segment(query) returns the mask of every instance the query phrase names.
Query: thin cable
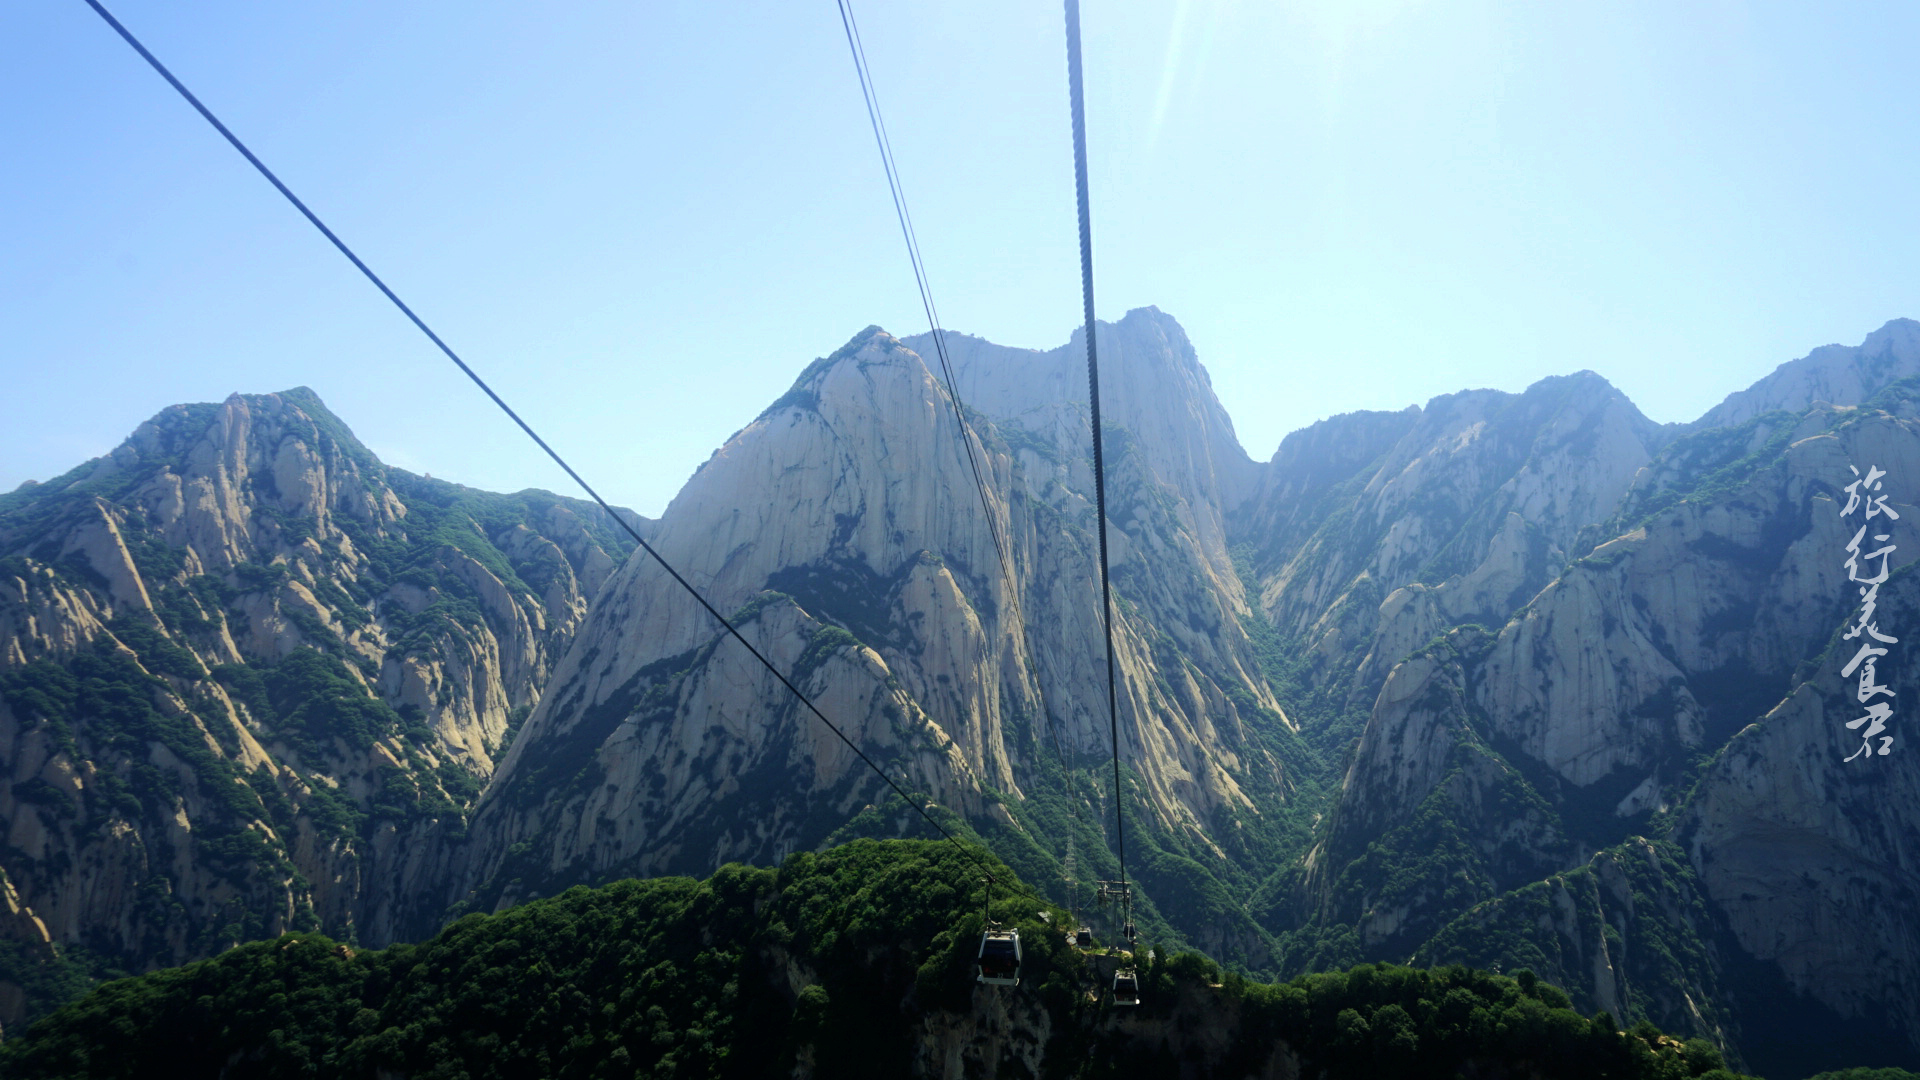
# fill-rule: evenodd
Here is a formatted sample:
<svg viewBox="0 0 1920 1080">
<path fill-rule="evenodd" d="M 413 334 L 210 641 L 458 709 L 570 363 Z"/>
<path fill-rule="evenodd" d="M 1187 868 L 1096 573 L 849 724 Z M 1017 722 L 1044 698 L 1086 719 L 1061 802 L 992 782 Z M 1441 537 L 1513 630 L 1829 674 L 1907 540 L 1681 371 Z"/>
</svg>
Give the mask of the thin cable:
<svg viewBox="0 0 1920 1080">
<path fill-rule="evenodd" d="M 1079 11 L 1078 0 L 1065 0 L 1065 10 L 1084 312 L 1093 444 L 1103 623 L 1105 635 L 1107 685 L 1113 755 L 1113 777 L 1117 846 L 1123 886 L 1127 881 L 1123 815 L 1122 811 L 1112 601 L 1109 570 L 1102 428 L 1097 359 L 1095 309 Z"/>
<path fill-rule="evenodd" d="M 392 290 L 126 28 L 96 0 L 84 0 L 293 205 L 421 331 L 639 545 L 740 644 L 877 775 L 991 881 L 995 876 L 964 844 L 934 819 L 928 810 L 905 791 L 833 722 L 653 547 L 611 506 Z"/>
<path fill-rule="evenodd" d="M 1012 607 L 1013 619 L 1024 635 L 1027 627 L 1013 570 L 1009 541 L 1004 541 L 973 445 L 978 438 L 965 417 L 964 404 L 944 341 L 944 336 L 900 177 L 851 0 L 836 0 L 900 227 L 948 391 L 948 397 L 1001 568 L 1004 591 Z M 1078 801 L 1071 769 L 1060 740 L 1057 726 L 1049 715 L 1045 725 L 1065 776 L 1071 814 L 1078 818 Z M 1068 878 L 1072 884 L 1072 830 L 1068 829 Z M 1074 908 L 1077 916 L 1077 883 Z"/>
<path fill-rule="evenodd" d="M 964 417 L 963 406 L 930 288 L 877 97 L 849 0 L 837 0 L 838 6 L 870 120 L 924 310 L 929 323 L 938 360 L 949 392 L 948 396 L 993 543 L 1000 562 L 1008 596 L 1018 611 L 1017 593 L 1012 587 L 1011 561 L 1007 544 L 1003 541 L 973 444 L 974 436 Z"/>
</svg>

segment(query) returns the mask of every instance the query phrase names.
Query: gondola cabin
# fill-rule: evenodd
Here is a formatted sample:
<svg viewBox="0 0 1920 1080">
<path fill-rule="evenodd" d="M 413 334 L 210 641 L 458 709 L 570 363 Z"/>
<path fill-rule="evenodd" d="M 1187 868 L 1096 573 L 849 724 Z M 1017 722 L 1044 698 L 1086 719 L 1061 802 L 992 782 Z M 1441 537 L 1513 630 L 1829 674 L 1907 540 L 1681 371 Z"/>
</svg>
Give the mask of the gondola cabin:
<svg viewBox="0 0 1920 1080">
<path fill-rule="evenodd" d="M 1139 985 L 1137 973 L 1133 968 L 1116 970 L 1113 986 L 1114 1003 L 1118 1006 L 1137 1006 L 1139 1002 Z"/>
<path fill-rule="evenodd" d="M 1022 954 L 1017 928 L 1004 931 L 990 930 L 983 934 L 977 961 L 978 982 L 991 985 L 1018 986 Z"/>
<path fill-rule="evenodd" d="M 1075 946 L 1082 949 L 1087 949 L 1092 947 L 1093 936 L 1090 927 L 1082 925 L 1072 934 L 1072 941 Z"/>
</svg>

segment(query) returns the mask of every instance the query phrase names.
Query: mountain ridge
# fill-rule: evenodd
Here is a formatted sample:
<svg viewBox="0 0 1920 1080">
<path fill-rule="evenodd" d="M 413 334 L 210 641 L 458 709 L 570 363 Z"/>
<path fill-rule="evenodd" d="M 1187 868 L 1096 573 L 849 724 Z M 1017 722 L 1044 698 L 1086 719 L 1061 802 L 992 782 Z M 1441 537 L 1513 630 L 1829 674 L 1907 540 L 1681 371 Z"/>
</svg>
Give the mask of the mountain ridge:
<svg viewBox="0 0 1920 1080">
<path fill-rule="evenodd" d="M 1276 974 L 1415 956 L 1540 969 L 1582 1006 L 1699 1035 L 1768 1068 L 1793 1059 L 1783 1001 L 1915 1060 L 1920 989 L 1885 973 L 1920 967 L 1920 942 L 1896 923 L 1830 948 L 1812 928 L 1900 902 L 1914 877 L 1910 816 L 1796 749 L 1821 737 L 1838 690 L 1820 666 L 1841 618 L 1834 495 L 1850 460 L 1879 462 L 1904 515 L 1920 463 L 1909 324 L 1895 320 L 1855 349 L 1816 349 L 1689 425 L 1657 425 L 1592 372 L 1543 379 L 1521 392 L 1463 391 L 1397 412 L 1343 414 L 1289 435 L 1266 463 L 1250 459 L 1178 323 L 1147 308 L 1101 327 L 1122 714 L 1122 809 L 1144 928 L 1250 972 Z M 1012 573 L 991 545 L 945 385 L 922 358 L 925 341 L 869 328 L 818 362 L 703 464 L 647 535 L 952 829 L 983 840 L 1054 897 L 1119 870 L 1105 725 L 1084 388 L 1074 347 L 1022 351 L 955 334 L 947 342 Z M 430 553 L 432 587 L 458 592 L 500 642 L 571 610 L 569 640 L 520 670 L 547 673 L 482 793 L 465 794 L 385 840 L 353 921 L 375 942 L 427 935 L 448 912 L 501 910 L 521 900 L 633 873 L 694 872 L 912 827 L 904 808 L 644 560 L 569 561 L 573 594 L 518 568 L 544 550 L 546 519 L 509 518 L 400 473 L 382 489 L 424 523 L 439 496 L 473 508 Z M 112 634 L 144 669 L 204 648 L 153 599 L 205 574 L 141 572 L 136 560 L 228 550 L 99 500 L 44 553 L 46 626 L 72 651 L 127 611 L 161 609 L 159 637 Z M 326 604 L 315 559 L 286 524 L 304 513 L 325 533 L 311 478 L 368 469 L 313 420 L 299 452 L 276 445 L 247 511 L 214 516 L 272 540 L 288 580 L 230 581 L 218 625 L 306 610 L 351 653 L 345 607 Z M 62 773 L 20 773 L 0 780 L 0 817 L 46 821 Z M 29 926 L 50 901 L 11 847 L 1 857 Z M 277 762 L 275 723 L 240 723 L 235 760 Z M 1770 865 L 1769 829 L 1803 836 L 1797 876 Z M 376 771 L 342 788 L 373 819 L 389 789 Z M 390 682 L 363 679 L 367 700 L 410 704 L 403 655 Z M 277 716 L 264 660 L 260 684 L 211 682 Z M 407 607 L 410 583 L 388 573 L 373 616 Z M 1913 768 L 1894 757 L 1868 790 L 1909 791 Z M 55 562 L 95 557 L 132 575 L 60 571 Z M 0 539 L 31 497 L 0 502 Z M 492 765 L 496 736 L 483 734 L 466 757 Z M 1767 935 L 1782 911 L 1795 925 L 1784 948 Z M 1741 900 L 1757 873 L 1778 903 Z M 496 721 L 460 720 L 447 731 L 501 731 Z M 270 634 L 247 648 L 283 666 Z M 52 732 L 53 715 L 0 721 Z M 0 648 L 0 676 L 28 654 Z M 29 589 L 0 625 L 21 625 Z"/>
</svg>

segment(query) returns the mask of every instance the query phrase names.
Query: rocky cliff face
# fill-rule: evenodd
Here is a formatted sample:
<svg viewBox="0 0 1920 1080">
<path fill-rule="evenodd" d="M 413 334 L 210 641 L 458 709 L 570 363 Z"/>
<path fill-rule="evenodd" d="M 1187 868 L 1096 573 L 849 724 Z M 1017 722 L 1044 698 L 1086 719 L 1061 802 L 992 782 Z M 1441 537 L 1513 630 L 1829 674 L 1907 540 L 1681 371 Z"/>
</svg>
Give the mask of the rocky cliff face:
<svg viewBox="0 0 1920 1080">
<path fill-rule="evenodd" d="M 723 611 L 740 611 L 743 630 L 894 776 L 989 834 L 1024 849 L 1041 875 L 1063 877 L 1072 836 L 1079 880 L 1117 874 L 1102 768 L 1109 751 L 1089 466 L 1067 350 L 1039 355 L 958 340 L 956 368 L 982 391 L 969 401 L 991 502 L 983 512 L 945 390 L 917 350 L 875 329 L 810 367 L 789 391 L 703 465 L 662 517 L 654 544 Z M 509 882 L 557 884 L 618 873 L 701 872 L 729 858 L 766 862 L 818 843 L 884 792 L 876 779 L 650 561 L 633 560 L 616 576 L 474 817 L 466 881 L 480 903 L 500 904 L 520 894 Z M 1221 501 L 1246 482 L 1250 467 L 1173 321 L 1145 310 L 1110 329 L 1115 383 L 1110 481 L 1123 751 L 1149 903 L 1185 912 L 1183 931 L 1221 951 L 1265 960 L 1266 934 L 1206 879 L 1244 876 L 1267 837 L 1259 819 L 1285 813 L 1289 778 L 1258 728 L 1286 731 L 1241 619 L 1249 612 L 1228 553 Z M 989 512 L 1009 548 L 1004 566 L 986 524 Z"/>
<path fill-rule="evenodd" d="M 1806 680 L 1756 722 L 1744 727 L 1712 758 L 1694 793 L 1675 817 L 1671 836 L 1684 847 L 1704 893 L 1722 916 L 1729 935 L 1752 962 L 1737 1003 L 1747 1019 L 1743 1032 L 1755 1055 L 1802 1065 L 1834 1060 L 1847 1043 L 1920 1044 L 1920 869 L 1920 770 L 1890 755 L 1845 761 L 1861 747 L 1859 732 L 1844 725 L 1864 711 L 1856 700 L 1858 681 L 1837 675 L 1855 646 L 1833 637 Z M 1880 593 L 1889 614 L 1914 610 L 1920 599 L 1910 570 Z M 1900 700 L 1910 701 L 1920 682 L 1901 664 L 1885 676 Z M 1903 502 L 1917 491 L 1910 481 L 1902 486 Z"/>
<path fill-rule="evenodd" d="M 517 723 L 532 708 L 624 549 L 583 504 L 538 493 L 492 497 L 382 467 L 308 391 L 170 408 L 142 426 L 113 454 L 0 499 L 0 825 L 13 939 L 50 946 L 88 971 L 137 970 L 205 955 L 242 939 L 308 926 L 379 943 L 437 916 L 435 865 L 415 858 L 425 838 L 460 822 Z"/>
<path fill-rule="evenodd" d="M 1847 606 L 1830 565 L 1846 541 L 1831 498 L 1854 458 L 1911 473 L 1899 323 L 1856 350 L 1826 350 L 1774 377 L 1696 425 L 1659 427 L 1591 372 L 1542 382 L 1522 393 L 1464 392 L 1403 412 L 1341 416 L 1291 437 L 1265 467 L 1248 463 L 1177 326 L 1148 310 L 1102 330 L 1108 391 L 1127 797 L 1137 832 L 1131 858 L 1156 929 L 1269 971 L 1418 956 L 1536 968 L 1568 983 L 1578 1001 L 1770 1053 L 1752 972 L 1905 1043 L 1916 1036 L 1863 1003 L 1909 1001 L 1903 983 L 1871 984 L 1761 938 L 1713 851 L 1778 842 L 1768 825 L 1701 814 L 1741 802 L 1721 793 L 1724 747 L 1814 673 Z M 981 440 L 994 520 L 1011 545 L 1007 572 L 993 549 L 925 337 L 900 342 L 871 330 L 813 368 L 693 478 L 659 527 L 663 551 L 800 672 L 901 782 L 946 807 L 1061 890 L 1072 834 L 1079 868 L 1116 866 L 1100 777 L 1099 659 L 1079 343 L 1041 353 L 956 336 L 948 348 Z M 477 815 L 464 880 L 481 906 L 613 873 L 702 870 L 730 857 L 765 861 L 817 842 L 853 816 L 858 830 L 904 827 L 879 786 L 649 566 L 625 570 Z M 1796 892 L 1801 927 L 1860 901 L 1835 885 Z M 1903 839 L 1870 856 L 1886 890 L 1905 889 Z M 1886 931 L 1860 947 L 1909 960 L 1905 931 Z"/>
<path fill-rule="evenodd" d="M 1744 1047 L 1767 1068 L 1819 1066 L 1822 1048 L 1872 1038 L 1889 1061 L 1913 1060 L 1920 1004 L 1904 973 L 1920 969 L 1911 919 L 1886 916 L 1914 895 L 1912 787 L 1920 769 L 1896 755 L 1845 762 L 1860 740 L 1840 723 L 1862 712 L 1842 693 L 1840 633 L 1860 601 L 1841 564 L 1858 522 L 1840 517 L 1851 465 L 1887 469 L 1890 503 L 1905 519 L 1919 460 L 1910 381 L 1859 385 L 1844 395 L 1867 403 L 1792 402 L 1777 376 L 1673 439 L 1618 492 L 1614 511 L 1572 531 L 1573 549 L 1542 589 L 1514 594 L 1497 630 L 1466 626 L 1398 658 L 1376 699 L 1326 827 L 1304 860 L 1298 905 L 1311 925 L 1315 962 L 1353 955 L 1531 965 L 1561 979 L 1592 1007 L 1620 1007 Z M 1884 627 L 1900 608 L 1909 543 L 1891 557 L 1896 578 L 1880 593 Z M 1735 428 L 1708 425 L 1764 390 L 1770 407 Z M 1854 372 L 1857 351 L 1825 350 L 1814 358 Z M 1832 393 L 1841 381 L 1788 365 Z M 1874 338 L 1900 341 L 1897 324 Z M 1380 605 L 1385 625 L 1397 600 Z"/>
<path fill-rule="evenodd" d="M 1263 608 L 1277 626 L 1301 639 L 1318 665 L 1316 682 L 1352 681 L 1355 700 L 1370 700 L 1392 665 L 1450 625 L 1498 622 L 1541 588 L 1565 562 L 1583 527 L 1606 517 L 1667 435 L 1598 375 L 1586 372 L 1542 381 L 1520 395 L 1476 390 L 1442 397 L 1400 414 L 1348 414 L 1289 437 L 1269 465 L 1257 496 L 1238 507 L 1237 532 L 1252 549 Z"/>
</svg>

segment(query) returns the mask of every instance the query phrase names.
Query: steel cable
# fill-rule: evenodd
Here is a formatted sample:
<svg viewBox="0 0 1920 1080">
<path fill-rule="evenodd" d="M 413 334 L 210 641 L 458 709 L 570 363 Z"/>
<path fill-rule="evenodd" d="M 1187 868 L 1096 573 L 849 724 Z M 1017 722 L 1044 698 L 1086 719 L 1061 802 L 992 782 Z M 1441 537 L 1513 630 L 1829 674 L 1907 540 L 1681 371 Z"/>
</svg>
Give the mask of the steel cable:
<svg viewBox="0 0 1920 1080">
<path fill-rule="evenodd" d="M 1078 0 L 1065 0 L 1065 12 L 1083 299 L 1094 461 L 1103 625 L 1105 636 L 1107 686 L 1113 758 L 1113 779 L 1117 850 L 1123 887 L 1128 884 L 1122 807 L 1112 602 L 1109 567 L 1101 409 L 1099 388 L 1083 79 Z"/>
</svg>

